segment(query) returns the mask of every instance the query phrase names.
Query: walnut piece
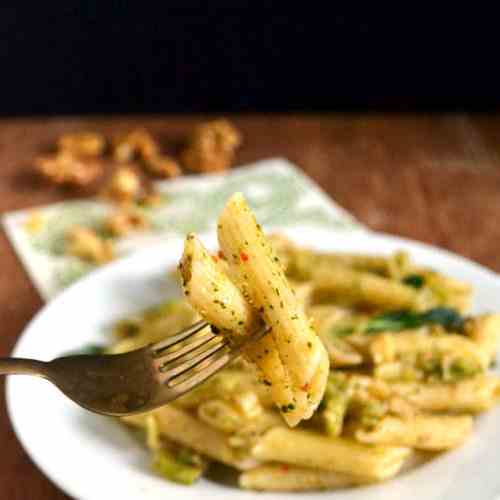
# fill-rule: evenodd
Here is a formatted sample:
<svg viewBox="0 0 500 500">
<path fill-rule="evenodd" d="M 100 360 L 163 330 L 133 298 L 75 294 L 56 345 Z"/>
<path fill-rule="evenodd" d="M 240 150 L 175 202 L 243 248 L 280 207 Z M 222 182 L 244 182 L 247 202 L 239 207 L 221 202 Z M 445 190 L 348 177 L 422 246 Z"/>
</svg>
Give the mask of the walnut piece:
<svg viewBox="0 0 500 500">
<path fill-rule="evenodd" d="M 61 150 L 67 151 L 77 156 L 83 156 L 94 157 L 102 155 L 106 146 L 105 138 L 100 134 L 92 132 L 77 132 L 75 133 L 65 134 L 60 137 L 57 142 L 57 146 Z"/>
<path fill-rule="evenodd" d="M 113 174 L 109 182 L 104 191 L 106 196 L 113 201 L 120 203 L 129 203 L 135 201 L 141 193 L 142 189 L 141 181 L 139 176 L 134 169 L 129 166 L 120 166 Z"/>
<path fill-rule="evenodd" d="M 235 155 L 236 150 L 241 144 L 242 140 L 241 135 L 237 129 L 227 120 L 222 119 L 205 123 L 198 126 L 193 130 L 188 139 L 187 144 L 181 154 L 181 163 L 187 168 L 192 171 L 199 172 L 210 172 L 226 170 L 230 167 Z"/>
<path fill-rule="evenodd" d="M 148 222 L 143 215 L 137 212 L 122 211 L 111 215 L 107 218 L 104 224 L 105 229 L 115 236 L 123 236 L 135 230 L 140 230 L 148 228 L 149 226 Z"/>
<path fill-rule="evenodd" d="M 144 166 L 146 171 L 155 176 L 163 178 L 169 178 L 176 177 L 181 175 L 181 170 L 177 162 L 173 158 L 164 155 L 160 156 L 152 157 L 144 162 Z"/>
<path fill-rule="evenodd" d="M 145 130 L 141 129 L 138 129 L 128 133 L 117 137 L 113 142 L 113 156 L 116 161 L 121 162 L 128 162 L 138 157 L 145 160 L 159 156 L 159 146 L 153 137 Z"/>
<path fill-rule="evenodd" d="M 103 172 L 102 166 L 99 161 L 92 159 L 83 159 L 68 151 L 61 151 L 53 155 L 39 157 L 35 159 L 35 165 L 40 173 L 55 184 L 79 186 L 85 186 L 91 183 L 101 176 Z"/>
<path fill-rule="evenodd" d="M 143 194 L 137 201 L 138 204 L 144 207 L 152 208 L 160 206 L 164 200 L 160 193 L 154 191 Z"/>
<path fill-rule="evenodd" d="M 103 264 L 113 259 L 113 246 L 111 241 L 99 237 L 95 231 L 91 229 L 79 226 L 72 226 L 65 234 L 66 239 L 65 254 L 75 256 L 87 261 L 98 264 Z"/>
</svg>

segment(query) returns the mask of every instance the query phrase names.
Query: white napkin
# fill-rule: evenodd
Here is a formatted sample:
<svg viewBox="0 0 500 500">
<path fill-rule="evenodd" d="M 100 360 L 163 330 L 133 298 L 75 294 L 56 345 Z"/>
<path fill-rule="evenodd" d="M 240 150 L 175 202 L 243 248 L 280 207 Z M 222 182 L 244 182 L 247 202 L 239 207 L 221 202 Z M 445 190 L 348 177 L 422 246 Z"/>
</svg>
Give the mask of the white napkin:
<svg viewBox="0 0 500 500">
<path fill-rule="evenodd" d="M 232 193 L 239 191 L 244 193 L 263 227 L 269 229 L 295 225 L 327 227 L 338 231 L 363 230 L 362 226 L 347 212 L 338 205 L 296 167 L 286 160 L 277 158 L 264 160 L 227 173 L 179 177 L 173 180 L 157 182 L 155 186 L 167 201 L 158 207 L 145 210 L 145 215 L 150 223 L 152 229 L 114 240 L 116 253 L 119 257 L 168 238 L 181 237 L 191 231 L 200 233 L 214 229 L 216 219 L 224 204 Z M 38 291 L 44 299 L 48 300 L 77 279 L 97 267 L 76 257 L 64 255 L 64 235 L 67 228 L 75 224 L 95 228 L 105 216 L 114 210 L 112 205 L 100 200 L 88 199 L 60 203 L 8 213 L 3 216 L 2 220 L 6 234 Z M 36 230 L 28 224 L 36 212 L 43 222 L 40 229 Z"/>
</svg>

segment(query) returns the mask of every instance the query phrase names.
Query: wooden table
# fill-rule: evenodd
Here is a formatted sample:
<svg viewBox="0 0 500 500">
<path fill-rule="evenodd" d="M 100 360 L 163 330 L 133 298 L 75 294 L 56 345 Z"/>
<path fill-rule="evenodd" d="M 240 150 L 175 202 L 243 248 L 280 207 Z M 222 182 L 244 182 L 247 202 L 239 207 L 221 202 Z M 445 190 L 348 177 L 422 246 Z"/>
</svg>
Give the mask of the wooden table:
<svg viewBox="0 0 500 500">
<path fill-rule="evenodd" d="M 245 143 L 238 157 L 239 165 L 272 156 L 283 156 L 300 166 L 334 198 L 370 228 L 417 239 L 444 247 L 500 271 L 500 120 L 498 116 L 438 115 L 433 116 L 369 115 L 254 115 L 233 118 L 244 134 Z M 143 117 L 89 118 L 61 118 L 0 121 L 0 213 L 65 199 L 72 195 L 48 186 L 33 175 L 31 165 L 34 155 L 50 147 L 61 133 L 74 130 L 99 130 L 107 134 L 140 126 L 145 127 L 162 139 L 167 149 L 174 147 L 191 127 L 205 117 L 148 116 Z M 8 355 L 22 329 L 42 305 L 42 301 L 33 288 L 2 233 L 0 237 L 0 322 L 2 329 L 0 340 L 0 356 Z M 2 379 L 0 415 L 0 442 L 2 446 L 0 465 L 0 490 L 2 497 L 11 500 L 30 498 L 39 500 L 67 498 L 36 469 L 18 443 L 10 427 L 5 408 Z"/>
</svg>

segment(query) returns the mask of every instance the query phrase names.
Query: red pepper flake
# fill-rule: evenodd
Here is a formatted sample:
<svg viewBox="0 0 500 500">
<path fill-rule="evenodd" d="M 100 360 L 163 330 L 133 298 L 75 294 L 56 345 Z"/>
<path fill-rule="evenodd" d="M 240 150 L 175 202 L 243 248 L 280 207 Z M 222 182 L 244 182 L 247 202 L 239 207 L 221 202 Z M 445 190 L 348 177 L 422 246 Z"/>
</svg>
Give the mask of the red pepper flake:
<svg viewBox="0 0 500 500">
<path fill-rule="evenodd" d="M 307 391 L 309 389 L 310 385 L 311 384 L 307 383 L 305 384 L 300 388 L 304 391 Z"/>
<path fill-rule="evenodd" d="M 288 473 L 289 469 L 289 466 L 287 464 L 283 464 L 281 467 L 281 471 L 284 473 Z"/>
<path fill-rule="evenodd" d="M 221 259 L 225 259 L 225 256 L 222 250 L 219 250 L 218 253 L 218 257 Z"/>
<path fill-rule="evenodd" d="M 249 260 L 249 258 L 248 253 L 247 255 L 244 251 L 240 252 L 240 257 L 241 261 L 245 262 Z"/>
<path fill-rule="evenodd" d="M 212 255 L 212 258 L 214 262 L 217 262 L 218 261 L 218 257 L 216 255 Z"/>
</svg>

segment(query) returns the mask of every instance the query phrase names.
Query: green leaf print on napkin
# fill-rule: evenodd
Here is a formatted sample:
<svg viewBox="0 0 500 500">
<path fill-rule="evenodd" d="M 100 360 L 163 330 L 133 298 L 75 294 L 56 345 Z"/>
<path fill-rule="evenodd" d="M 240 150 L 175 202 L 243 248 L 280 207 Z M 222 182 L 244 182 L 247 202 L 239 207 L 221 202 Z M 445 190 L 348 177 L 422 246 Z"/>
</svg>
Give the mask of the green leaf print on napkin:
<svg viewBox="0 0 500 500">
<path fill-rule="evenodd" d="M 66 262 L 59 268 L 55 270 L 55 281 L 60 288 L 65 288 L 87 274 L 98 266 L 83 261 L 80 259 L 74 258 Z"/>
<path fill-rule="evenodd" d="M 152 214 L 151 220 L 156 230 L 166 230 L 182 234 L 192 231 L 201 232 L 207 231 L 214 226 L 217 218 L 228 198 L 237 191 L 243 191 L 262 225 L 278 225 L 285 226 L 303 224 L 341 227 L 354 226 L 347 216 L 341 219 L 326 208 L 324 202 L 311 194 L 313 190 L 317 190 L 316 186 L 293 170 L 266 171 L 260 170 L 241 175 L 227 176 L 214 186 L 204 190 L 189 187 L 182 187 L 169 194 L 170 204 L 175 205 L 175 214 L 165 209 Z M 312 204 L 304 203 L 308 197 L 312 197 Z"/>
<path fill-rule="evenodd" d="M 102 226 L 102 220 L 109 211 L 104 205 L 96 202 L 70 202 L 66 204 L 61 204 L 53 208 L 48 214 L 42 228 L 39 232 L 33 234 L 29 232 L 29 239 L 34 249 L 40 252 L 55 256 L 59 256 L 64 254 L 65 239 L 65 232 L 71 227 L 77 225 L 82 226 L 99 231 Z"/>
</svg>

